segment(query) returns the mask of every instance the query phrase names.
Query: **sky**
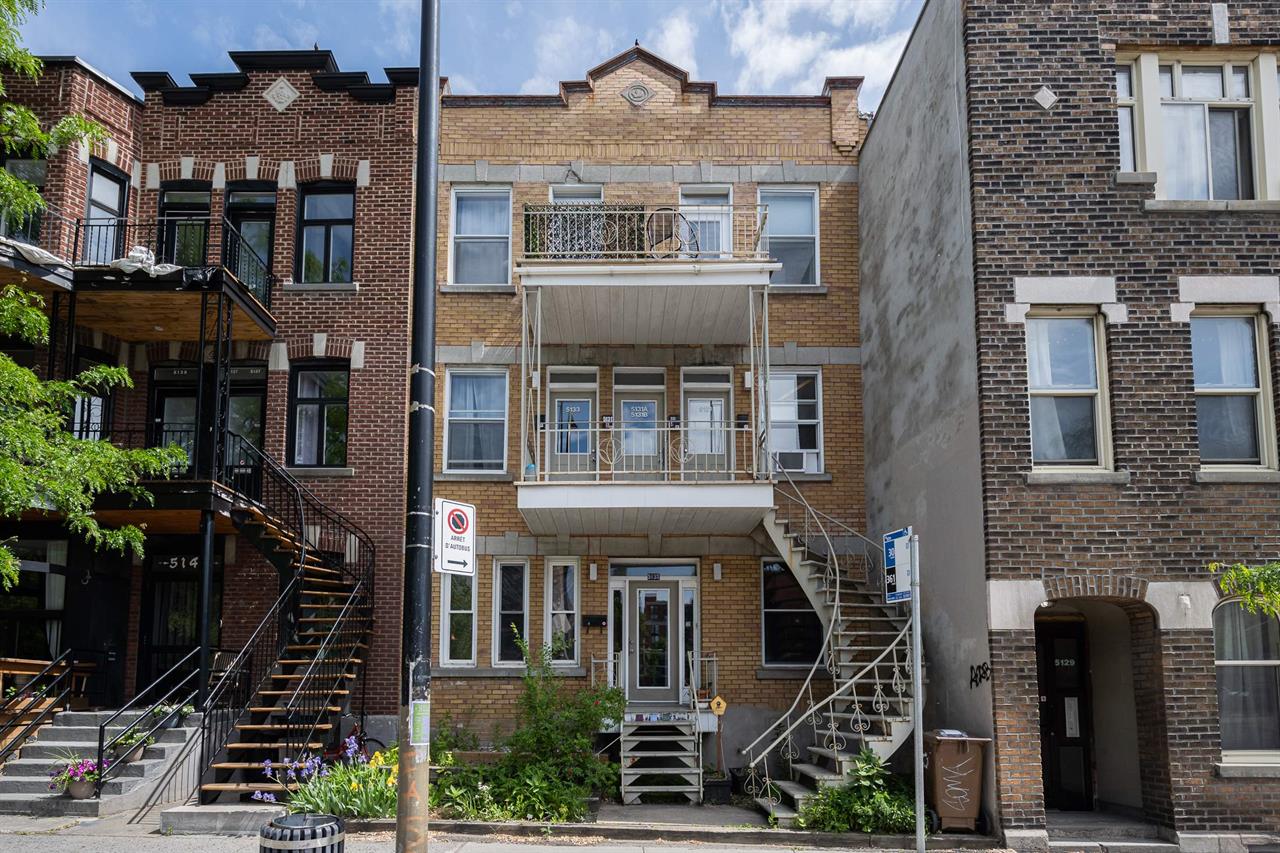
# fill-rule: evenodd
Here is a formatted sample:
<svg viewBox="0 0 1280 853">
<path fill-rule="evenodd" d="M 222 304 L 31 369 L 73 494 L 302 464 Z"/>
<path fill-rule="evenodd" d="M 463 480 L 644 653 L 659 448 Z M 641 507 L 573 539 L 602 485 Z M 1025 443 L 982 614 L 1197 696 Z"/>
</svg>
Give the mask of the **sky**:
<svg viewBox="0 0 1280 853">
<path fill-rule="evenodd" d="M 865 79 L 860 105 L 865 111 L 878 105 L 923 0 L 510 0 L 442 0 L 441 67 L 456 94 L 555 94 L 559 80 L 582 79 L 586 70 L 640 41 L 641 45 L 688 71 L 692 80 L 716 81 L 722 94 L 819 94 L 825 76 L 862 75 Z M 384 80 L 384 66 L 417 66 L 420 0 L 46 0 L 45 9 L 22 28 L 26 47 L 41 55 L 76 55 L 137 93 L 131 71 L 169 71 L 180 84 L 189 85 L 188 72 L 234 71 L 227 50 L 331 49 L 341 70 L 367 70 L 375 82 Z"/>
</svg>

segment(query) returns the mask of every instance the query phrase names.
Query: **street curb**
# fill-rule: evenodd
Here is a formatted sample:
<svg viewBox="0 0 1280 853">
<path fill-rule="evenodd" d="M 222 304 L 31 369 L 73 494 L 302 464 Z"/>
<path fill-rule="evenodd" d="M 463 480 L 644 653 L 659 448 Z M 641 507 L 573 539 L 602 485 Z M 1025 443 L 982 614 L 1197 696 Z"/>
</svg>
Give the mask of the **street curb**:
<svg viewBox="0 0 1280 853">
<path fill-rule="evenodd" d="M 915 836 L 808 832 L 784 829 L 716 828 L 686 825 L 594 823 L 483 822 L 475 821 L 431 820 L 428 826 L 433 833 L 473 836 L 501 835 L 538 838 L 577 837 L 609 841 L 696 842 L 798 847 L 915 850 Z M 965 834 L 945 834 L 928 837 L 927 848 L 937 850 L 983 850 L 1002 849 L 997 839 L 985 836 Z M 346 822 L 347 833 L 394 832 L 395 820 L 352 820 Z"/>
</svg>

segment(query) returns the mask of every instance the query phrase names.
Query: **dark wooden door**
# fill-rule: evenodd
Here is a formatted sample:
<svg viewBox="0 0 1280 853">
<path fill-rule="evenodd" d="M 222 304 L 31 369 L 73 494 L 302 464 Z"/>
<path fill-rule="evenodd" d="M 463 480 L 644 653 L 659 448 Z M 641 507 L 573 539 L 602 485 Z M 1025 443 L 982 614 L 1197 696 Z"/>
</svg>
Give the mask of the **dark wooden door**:
<svg viewBox="0 0 1280 853">
<path fill-rule="evenodd" d="M 1073 811 L 1093 809 L 1092 776 L 1092 713 L 1090 701 L 1085 622 L 1079 621 L 1039 621 L 1036 630 L 1043 781 L 1046 808 Z"/>
</svg>

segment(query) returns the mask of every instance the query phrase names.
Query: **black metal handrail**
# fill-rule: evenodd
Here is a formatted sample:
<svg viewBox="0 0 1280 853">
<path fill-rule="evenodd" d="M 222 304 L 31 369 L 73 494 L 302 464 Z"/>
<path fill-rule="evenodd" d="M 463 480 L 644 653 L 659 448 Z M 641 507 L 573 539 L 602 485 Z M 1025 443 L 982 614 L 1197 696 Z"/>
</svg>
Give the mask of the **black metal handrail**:
<svg viewBox="0 0 1280 853">
<path fill-rule="evenodd" d="M 199 676 L 199 669 L 193 669 L 169 688 L 163 695 L 145 708 L 136 719 L 111 738 L 107 738 L 108 727 L 124 713 L 138 706 L 146 696 L 158 691 L 171 676 L 185 666 L 189 666 L 200 650 L 197 646 L 167 671 L 137 694 L 127 703 L 117 710 L 98 727 L 97 765 L 99 773 L 95 786 L 94 796 L 100 798 L 103 784 L 123 766 L 123 762 L 117 761 L 108 767 L 104 763 L 107 753 L 113 749 L 132 732 L 137 731 L 143 720 L 152 719 L 152 727 L 124 748 L 130 751 L 141 745 L 144 752 L 148 742 L 157 731 L 168 727 L 168 715 L 156 717 L 155 710 L 164 705 L 172 705 L 180 708 L 191 703 L 196 697 L 196 689 L 193 683 Z"/>
<path fill-rule="evenodd" d="M 88 266 L 105 266 L 127 257 L 138 247 L 146 249 L 154 263 L 190 268 L 222 266 L 261 303 L 269 309 L 272 287 L 276 280 L 268 264 L 228 219 L 204 214 L 173 214 L 152 219 L 133 219 L 118 217 L 92 217 L 75 220 L 75 235 L 70 256 L 77 264 Z"/>
<path fill-rule="evenodd" d="M 76 670 L 73 652 L 67 649 L 35 675 L 13 696 L 0 705 L 0 715 L 9 715 L 9 719 L 0 729 L 0 764 L 4 763 L 8 757 L 22 747 L 27 739 L 43 724 L 45 720 L 58 710 L 74 691 Z M 23 720 L 34 711 L 35 716 L 24 724 Z M 57 695 L 41 706 L 41 702 L 55 693 Z M 20 730 L 12 734 L 20 726 Z"/>
</svg>

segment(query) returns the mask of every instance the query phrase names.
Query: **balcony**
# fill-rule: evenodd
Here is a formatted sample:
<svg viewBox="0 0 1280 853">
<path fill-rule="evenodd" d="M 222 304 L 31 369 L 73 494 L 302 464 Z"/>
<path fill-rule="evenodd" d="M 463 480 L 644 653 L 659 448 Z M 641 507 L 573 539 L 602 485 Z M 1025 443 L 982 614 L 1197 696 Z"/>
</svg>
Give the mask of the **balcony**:
<svg viewBox="0 0 1280 853">
<path fill-rule="evenodd" d="M 231 298 L 240 339 L 268 339 L 274 334 L 274 321 L 269 312 L 274 277 L 265 258 L 226 219 L 187 215 L 143 220 L 116 218 L 69 218 L 50 206 L 28 218 L 7 221 L 0 237 L 0 283 L 18 282 L 48 297 L 75 292 L 77 322 L 129 341 L 200 339 L 203 303 L 192 299 L 192 294 L 220 292 Z"/>
<path fill-rule="evenodd" d="M 779 268 L 763 244 L 768 207 L 761 205 L 647 205 L 553 204 L 524 206 L 524 249 L 516 270 L 526 291 L 538 294 L 543 320 L 541 339 L 550 343 L 635 345 L 726 344 L 746 342 L 752 322 L 751 293 L 767 288 L 772 273 Z"/>
</svg>

